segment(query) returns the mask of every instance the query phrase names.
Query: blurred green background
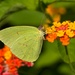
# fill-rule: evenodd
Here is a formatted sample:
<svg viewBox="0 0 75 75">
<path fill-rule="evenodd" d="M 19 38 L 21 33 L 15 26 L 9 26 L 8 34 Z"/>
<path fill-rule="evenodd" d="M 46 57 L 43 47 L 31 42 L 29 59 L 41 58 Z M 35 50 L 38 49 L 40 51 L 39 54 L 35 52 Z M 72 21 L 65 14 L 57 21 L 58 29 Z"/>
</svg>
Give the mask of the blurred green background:
<svg viewBox="0 0 75 75">
<path fill-rule="evenodd" d="M 47 18 L 49 18 L 49 20 L 51 20 L 50 18 L 54 19 L 51 16 L 46 14 L 45 11 L 45 10 L 49 4 L 53 4 L 55 8 L 56 7 L 57 8 L 64 7 L 66 11 L 67 12 L 62 15 L 61 13 L 61 18 L 60 20 L 61 22 L 67 20 L 74 21 L 75 19 L 75 0 L 0 0 L 0 29 L 2 29 L 7 27 L 19 25 L 23 25 L 39 27 L 39 26 L 44 24 Z M 23 67 L 19 68 L 18 73 L 19 71 L 19 75 L 71 75 L 71 72 L 68 64 L 63 61 L 59 52 L 56 40 L 54 43 L 49 43 L 48 41 L 44 41 L 40 56 L 39 55 L 39 59 L 35 62 L 33 63 L 35 63 L 33 67 L 29 68 L 31 67 Z"/>
</svg>

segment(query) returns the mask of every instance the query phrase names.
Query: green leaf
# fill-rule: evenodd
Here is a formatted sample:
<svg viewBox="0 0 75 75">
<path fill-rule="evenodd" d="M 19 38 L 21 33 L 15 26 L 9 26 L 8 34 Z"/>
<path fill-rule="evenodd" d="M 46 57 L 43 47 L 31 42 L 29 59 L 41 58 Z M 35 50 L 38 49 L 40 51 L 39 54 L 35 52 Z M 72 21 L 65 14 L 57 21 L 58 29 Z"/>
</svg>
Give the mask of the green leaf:
<svg viewBox="0 0 75 75">
<path fill-rule="evenodd" d="M 15 4 L 20 5 L 21 5 L 21 4 L 25 6 L 27 8 L 31 10 L 37 9 L 36 8 L 38 4 L 38 0 L 34 1 L 36 0 L 15 0 L 17 1 L 13 0 L 7 0 L 10 6 L 11 5 L 17 5 Z"/>
<path fill-rule="evenodd" d="M 67 47 L 68 51 L 68 55 L 67 57 L 66 51 L 65 48 L 59 41 L 58 45 L 59 51 L 62 58 L 65 62 L 69 63 L 69 60 L 70 59 L 71 64 L 72 63 L 75 62 L 75 38 L 72 38 L 70 41 L 70 43 Z M 69 56 L 69 58 L 68 60 L 68 56 Z"/>
<path fill-rule="evenodd" d="M 60 53 L 62 59 L 66 62 L 68 62 L 68 58 L 66 53 L 65 46 L 62 45 L 60 41 L 58 41 L 58 49 Z"/>
<path fill-rule="evenodd" d="M 23 6 L 27 8 L 27 9 L 34 10 L 37 8 L 38 4 L 38 0 L 34 1 L 36 0 L 3 0 L 0 4 L 0 17 L 2 17 L 5 13 L 9 11 L 9 9 L 10 9 L 15 6 L 15 7 L 19 6 Z M 15 8 L 14 7 L 14 9 L 15 9 Z"/>
<path fill-rule="evenodd" d="M 66 64 L 61 64 L 58 69 L 58 73 L 59 72 L 64 75 L 73 75 L 71 73 L 71 71 L 70 67 Z M 65 73 L 66 73 L 67 74 L 65 74 Z"/>
<path fill-rule="evenodd" d="M 43 51 L 40 56 L 36 63 L 35 62 L 35 67 L 44 67 L 49 65 L 53 65 L 52 64 L 57 62 L 60 58 L 57 45 L 57 42 L 51 43 L 47 41 L 44 41 L 44 43 L 42 51 Z"/>
<path fill-rule="evenodd" d="M 51 3 L 57 0 L 43 0 L 44 3 Z"/>
<path fill-rule="evenodd" d="M 46 16 L 42 13 L 37 11 L 23 10 L 18 12 L 17 12 L 9 16 L 7 19 L 11 24 L 16 25 L 32 25 L 37 26 L 41 25 L 45 22 L 46 18 Z"/>
<path fill-rule="evenodd" d="M 39 30 L 35 27 L 29 26 L 13 26 L 15 27 L 11 27 L 1 30 L 0 33 L 0 39 L 4 44 L 8 46 L 13 54 L 19 58 L 25 61 L 32 62 L 37 60 L 41 51 L 41 49 L 43 41 L 43 32 Z"/>
<path fill-rule="evenodd" d="M 56 2 L 54 3 L 55 7 L 67 7 L 65 8 L 75 6 L 75 2 L 71 2 L 65 1 L 67 2 L 63 1 L 59 1 L 61 2 Z"/>
<path fill-rule="evenodd" d="M 69 55 L 71 62 L 75 62 L 75 38 L 73 38 L 70 40 L 70 44 L 68 46 Z"/>
<path fill-rule="evenodd" d="M 62 15 L 61 18 L 62 23 L 64 20 L 68 20 L 75 21 L 75 8 L 73 7 L 74 8 L 69 8 L 65 11 L 67 11 L 66 14 Z M 72 13 L 72 14 L 71 15 L 71 13 Z"/>
<path fill-rule="evenodd" d="M 65 0 L 43 0 L 44 3 L 49 3 L 47 4 L 51 3 L 49 4 L 54 4 L 55 7 L 70 7 L 75 6 L 75 0 L 70 0 L 72 1 L 68 0 L 63 1 Z"/>
<path fill-rule="evenodd" d="M 36 0 L 23 0 L 23 1 L 25 5 L 28 9 L 36 9 L 36 8 L 38 5 L 38 0 L 34 1 Z"/>
</svg>

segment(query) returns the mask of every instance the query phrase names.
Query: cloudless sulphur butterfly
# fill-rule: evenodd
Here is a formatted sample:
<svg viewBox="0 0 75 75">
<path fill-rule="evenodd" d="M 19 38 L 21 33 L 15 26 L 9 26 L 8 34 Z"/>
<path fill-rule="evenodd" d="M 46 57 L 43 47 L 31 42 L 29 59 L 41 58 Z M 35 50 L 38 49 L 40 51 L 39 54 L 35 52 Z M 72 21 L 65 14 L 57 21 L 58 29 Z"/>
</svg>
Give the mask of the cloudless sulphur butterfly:
<svg viewBox="0 0 75 75">
<path fill-rule="evenodd" d="M 11 52 L 19 58 L 26 61 L 31 62 L 32 62 L 36 61 L 39 56 L 39 54 L 40 54 L 43 41 L 43 34 L 44 36 L 43 32 L 38 29 L 38 28 L 30 26 L 16 26 L 12 27 L 6 28 L 2 30 L 0 30 L 0 40 L 6 45 L 10 48 Z"/>
</svg>

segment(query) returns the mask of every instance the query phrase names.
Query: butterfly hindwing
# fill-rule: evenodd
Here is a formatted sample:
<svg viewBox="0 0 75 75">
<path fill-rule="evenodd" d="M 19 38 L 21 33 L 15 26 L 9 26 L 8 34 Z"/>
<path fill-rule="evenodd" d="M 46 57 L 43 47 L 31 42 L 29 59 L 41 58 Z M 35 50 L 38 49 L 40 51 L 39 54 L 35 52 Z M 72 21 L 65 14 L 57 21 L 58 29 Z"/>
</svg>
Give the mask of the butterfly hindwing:
<svg viewBox="0 0 75 75">
<path fill-rule="evenodd" d="M 15 27 L 11 27 L 1 30 L 0 33 L 0 40 L 10 48 L 11 52 L 19 58 L 23 60 L 31 62 L 36 61 L 39 56 L 41 50 L 43 39 L 43 35 L 42 31 L 38 30 L 36 27 L 28 26 L 13 26 Z"/>
</svg>

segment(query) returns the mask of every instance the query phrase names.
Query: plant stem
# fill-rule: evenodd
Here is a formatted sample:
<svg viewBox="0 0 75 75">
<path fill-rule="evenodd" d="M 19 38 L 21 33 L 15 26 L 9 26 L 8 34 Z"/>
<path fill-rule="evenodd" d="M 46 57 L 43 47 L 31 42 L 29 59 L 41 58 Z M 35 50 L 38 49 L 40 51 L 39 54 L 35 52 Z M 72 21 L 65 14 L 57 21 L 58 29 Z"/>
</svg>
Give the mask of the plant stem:
<svg viewBox="0 0 75 75">
<path fill-rule="evenodd" d="M 72 75 L 75 75 L 75 71 L 71 63 L 71 61 L 69 55 L 69 54 L 67 46 L 65 46 L 66 54 L 68 58 L 70 69 L 71 67 Z"/>
</svg>

